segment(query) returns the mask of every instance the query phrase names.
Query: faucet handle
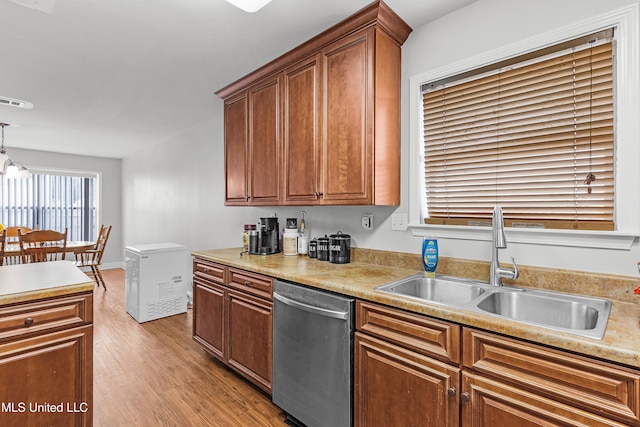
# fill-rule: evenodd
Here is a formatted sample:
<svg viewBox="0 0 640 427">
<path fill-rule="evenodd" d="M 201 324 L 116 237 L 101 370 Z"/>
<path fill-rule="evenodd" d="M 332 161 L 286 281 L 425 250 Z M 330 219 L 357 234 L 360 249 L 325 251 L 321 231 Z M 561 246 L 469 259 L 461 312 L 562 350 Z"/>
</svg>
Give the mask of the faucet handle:
<svg viewBox="0 0 640 427">
<path fill-rule="evenodd" d="M 513 256 L 510 257 L 513 266 L 513 270 L 511 279 L 515 280 L 516 279 L 519 277 L 519 272 L 518 268 L 516 264 Z"/>
</svg>

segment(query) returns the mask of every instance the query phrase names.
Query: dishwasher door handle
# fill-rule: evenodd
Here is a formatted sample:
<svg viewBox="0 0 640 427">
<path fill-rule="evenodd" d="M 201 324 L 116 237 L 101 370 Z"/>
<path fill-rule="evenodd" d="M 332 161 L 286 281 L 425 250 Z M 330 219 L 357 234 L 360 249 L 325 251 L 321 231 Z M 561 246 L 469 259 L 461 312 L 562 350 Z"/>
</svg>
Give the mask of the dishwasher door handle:
<svg viewBox="0 0 640 427">
<path fill-rule="evenodd" d="M 322 308 L 309 305 L 283 296 L 274 292 L 273 297 L 277 300 L 289 306 L 307 311 L 308 312 L 320 315 L 326 317 L 328 317 L 345 320 L 348 318 L 348 312 L 330 310 Z"/>
</svg>

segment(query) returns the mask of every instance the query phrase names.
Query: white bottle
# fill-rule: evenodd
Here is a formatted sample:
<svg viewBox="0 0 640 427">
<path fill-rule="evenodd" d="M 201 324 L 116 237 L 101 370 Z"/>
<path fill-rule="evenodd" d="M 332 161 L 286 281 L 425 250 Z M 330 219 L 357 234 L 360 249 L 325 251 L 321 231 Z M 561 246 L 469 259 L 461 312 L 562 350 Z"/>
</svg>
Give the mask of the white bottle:
<svg viewBox="0 0 640 427">
<path fill-rule="evenodd" d="M 297 255 L 298 243 L 298 228 L 294 229 L 285 229 L 283 237 L 283 255 Z"/>
</svg>

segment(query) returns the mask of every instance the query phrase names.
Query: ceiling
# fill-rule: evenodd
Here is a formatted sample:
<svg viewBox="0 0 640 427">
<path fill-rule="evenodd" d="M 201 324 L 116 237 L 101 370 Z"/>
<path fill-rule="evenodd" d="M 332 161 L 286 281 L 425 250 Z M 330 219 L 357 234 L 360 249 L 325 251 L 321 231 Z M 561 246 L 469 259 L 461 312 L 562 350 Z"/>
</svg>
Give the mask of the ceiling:
<svg viewBox="0 0 640 427">
<path fill-rule="evenodd" d="M 213 118 L 213 111 L 218 100 L 214 92 L 282 54 L 369 4 L 372 0 L 275 0 L 256 13 L 246 13 L 223 0 L 0 0 L 0 96 L 24 100 L 34 104 L 34 109 L 22 109 L 0 104 L 0 123 L 10 123 L 5 132 L 5 143 L 10 155 L 11 147 L 104 157 L 121 158 L 169 139 Z M 414 29 L 475 0 L 386 0 L 387 4 Z M 36 8 L 53 8 L 50 14 Z"/>
</svg>

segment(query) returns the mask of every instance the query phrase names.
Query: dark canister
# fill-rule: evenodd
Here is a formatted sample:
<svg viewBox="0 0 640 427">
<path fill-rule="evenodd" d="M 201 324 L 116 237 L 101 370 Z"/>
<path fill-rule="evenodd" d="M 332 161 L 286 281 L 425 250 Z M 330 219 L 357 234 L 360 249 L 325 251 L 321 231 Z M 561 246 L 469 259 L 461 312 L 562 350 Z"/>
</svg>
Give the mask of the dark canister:
<svg viewBox="0 0 640 427">
<path fill-rule="evenodd" d="M 343 234 L 340 230 L 337 233 L 330 236 L 329 239 L 329 261 L 332 263 L 341 264 L 350 263 L 350 259 L 351 239 L 349 234 Z"/>
<path fill-rule="evenodd" d="M 317 241 L 316 239 L 312 239 L 309 243 L 308 250 L 308 256 L 311 258 L 317 258 Z"/>
<path fill-rule="evenodd" d="M 326 235 L 323 237 L 321 237 L 317 239 L 317 259 L 321 261 L 329 261 L 329 239 Z"/>
</svg>

